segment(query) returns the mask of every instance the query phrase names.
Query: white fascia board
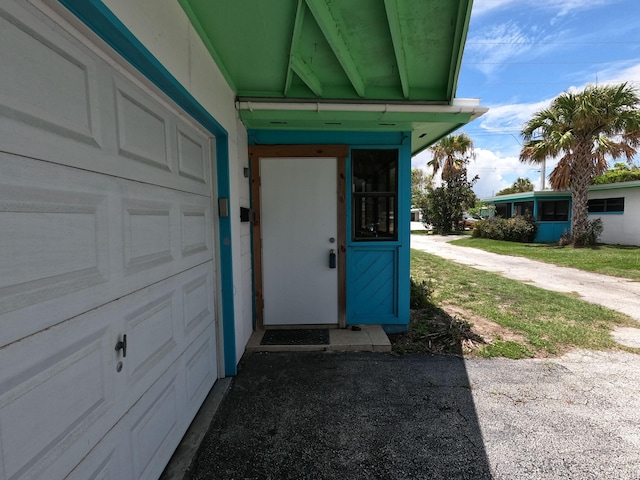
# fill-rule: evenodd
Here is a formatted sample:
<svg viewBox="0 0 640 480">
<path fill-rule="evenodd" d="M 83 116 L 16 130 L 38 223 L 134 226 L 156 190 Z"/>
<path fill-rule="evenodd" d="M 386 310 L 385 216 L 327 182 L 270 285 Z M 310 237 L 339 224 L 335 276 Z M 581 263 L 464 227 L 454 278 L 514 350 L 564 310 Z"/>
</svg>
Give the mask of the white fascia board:
<svg viewBox="0 0 640 480">
<path fill-rule="evenodd" d="M 409 103 L 364 103 L 312 102 L 302 101 L 298 102 L 286 101 L 282 102 L 266 101 L 236 101 L 236 109 L 241 110 L 255 111 L 260 110 L 283 111 L 339 111 L 393 113 L 444 113 L 448 114 L 465 113 L 472 113 L 472 119 L 477 118 L 487 112 L 489 108 L 480 106 L 478 99 L 461 99 L 459 104 L 455 98 L 453 105 L 440 105 Z"/>
</svg>

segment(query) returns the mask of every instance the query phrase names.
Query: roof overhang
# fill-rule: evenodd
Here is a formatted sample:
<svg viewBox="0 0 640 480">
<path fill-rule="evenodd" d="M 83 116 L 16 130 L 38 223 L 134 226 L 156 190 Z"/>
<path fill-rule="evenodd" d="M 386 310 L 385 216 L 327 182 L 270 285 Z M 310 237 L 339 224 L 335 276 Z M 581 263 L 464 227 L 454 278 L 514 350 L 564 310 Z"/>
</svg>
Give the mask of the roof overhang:
<svg viewBox="0 0 640 480">
<path fill-rule="evenodd" d="M 271 0 L 179 0 L 190 21 L 238 99 L 237 106 L 246 128 L 257 130 L 411 131 L 414 137 L 412 149 L 415 153 L 486 112 L 476 101 L 454 99 L 473 0 L 291 0 L 275 2 Z"/>
<path fill-rule="evenodd" d="M 441 105 L 404 102 L 390 103 L 324 102 L 294 101 L 278 102 L 264 101 L 260 99 L 244 99 L 237 102 L 236 106 L 243 122 L 249 129 L 266 130 L 359 131 L 392 131 L 413 132 L 411 148 L 412 153 L 416 153 L 453 131 L 485 113 L 488 109 L 480 106 L 477 100 L 463 100 L 450 105 Z"/>
</svg>

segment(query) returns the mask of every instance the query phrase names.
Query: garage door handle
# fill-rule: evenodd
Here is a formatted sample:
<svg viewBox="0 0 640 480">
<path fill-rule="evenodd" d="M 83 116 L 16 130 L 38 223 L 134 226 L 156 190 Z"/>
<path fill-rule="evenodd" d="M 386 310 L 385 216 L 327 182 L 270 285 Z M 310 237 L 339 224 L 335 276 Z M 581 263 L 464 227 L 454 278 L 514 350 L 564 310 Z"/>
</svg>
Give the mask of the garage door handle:
<svg viewBox="0 0 640 480">
<path fill-rule="evenodd" d="M 115 346 L 115 351 L 117 352 L 121 350 L 122 350 L 122 354 L 123 358 L 126 357 L 127 345 L 127 337 L 125 333 L 122 337 L 122 340 L 118 341 Z"/>
</svg>

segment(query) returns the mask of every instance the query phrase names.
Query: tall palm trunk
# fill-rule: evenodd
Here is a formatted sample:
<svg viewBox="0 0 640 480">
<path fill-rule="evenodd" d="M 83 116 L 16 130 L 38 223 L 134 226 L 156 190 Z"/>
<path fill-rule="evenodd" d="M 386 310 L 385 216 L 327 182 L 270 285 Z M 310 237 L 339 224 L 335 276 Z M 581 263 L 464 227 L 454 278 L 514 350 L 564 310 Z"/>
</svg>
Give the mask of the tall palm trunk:
<svg viewBox="0 0 640 480">
<path fill-rule="evenodd" d="M 577 158 L 571 173 L 572 210 L 571 229 L 572 242 L 574 246 L 579 247 L 584 245 L 585 241 L 585 234 L 588 228 L 588 192 L 593 176 L 593 168 L 587 152 L 578 152 L 579 157 Z"/>
</svg>

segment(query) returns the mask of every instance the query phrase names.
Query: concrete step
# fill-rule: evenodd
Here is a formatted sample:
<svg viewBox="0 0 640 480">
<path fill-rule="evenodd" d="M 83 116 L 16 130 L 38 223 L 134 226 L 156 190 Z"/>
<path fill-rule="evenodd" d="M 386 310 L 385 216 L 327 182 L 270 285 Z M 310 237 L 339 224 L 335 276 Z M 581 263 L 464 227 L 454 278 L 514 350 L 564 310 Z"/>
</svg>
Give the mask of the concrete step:
<svg viewBox="0 0 640 480">
<path fill-rule="evenodd" d="M 391 345 L 389 339 L 380 325 L 362 325 L 353 330 L 351 327 L 344 329 L 329 329 L 329 333 L 330 341 L 328 345 L 260 345 L 266 330 L 256 330 L 252 335 L 246 347 L 246 352 L 289 352 L 296 351 L 300 352 L 317 351 L 360 351 L 391 352 Z"/>
</svg>

